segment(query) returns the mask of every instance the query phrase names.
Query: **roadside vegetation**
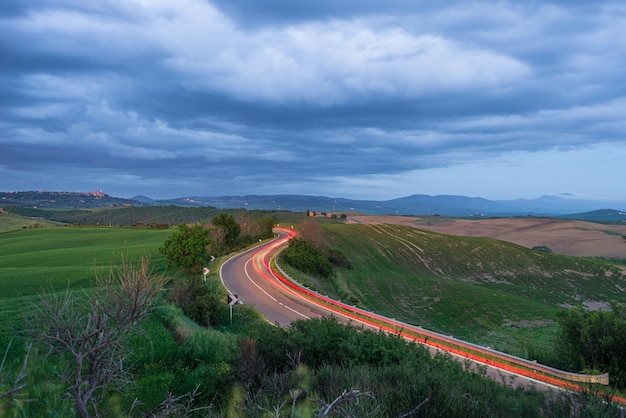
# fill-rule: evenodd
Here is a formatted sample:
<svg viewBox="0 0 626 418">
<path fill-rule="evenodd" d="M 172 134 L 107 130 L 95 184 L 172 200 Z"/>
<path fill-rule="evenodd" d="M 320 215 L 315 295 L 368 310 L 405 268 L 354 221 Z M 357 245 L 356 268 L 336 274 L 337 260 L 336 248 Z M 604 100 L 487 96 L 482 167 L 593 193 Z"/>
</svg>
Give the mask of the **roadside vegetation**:
<svg viewBox="0 0 626 418">
<path fill-rule="evenodd" d="M 239 233 L 234 237 L 227 232 L 237 230 L 228 214 L 211 223 L 218 229 L 207 236 L 200 234 L 201 246 L 195 247 L 206 258 L 187 267 L 182 252 L 170 259 L 166 247 L 176 248 L 182 240 L 175 239 L 179 234 L 193 241 L 199 237 L 185 234 L 196 226 L 164 230 L 140 228 L 87 228 L 65 227 L 14 231 L 0 234 L 0 355 L 5 356 L 0 366 L 0 416 L 116 416 L 125 417 L 198 416 L 264 417 L 269 416 L 357 416 L 465 416 L 620 416 L 620 411 L 589 393 L 573 394 L 540 392 L 530 389 L 512 389 L 484 377 L 484 370 L 466 372 L 462 364 L 445 355 L 432 356 L 426 349 L 395 336 L 345 326 L 330 318 L 294 322 L 287 330 L 268 323 L 248 306 L 235 306 L 233 320 L 230 325 L 226 296 L 216 271 L 229 252 L 261 239 L 258 235 L 245 236 L 252 227 L 239 223 Z M 361 271 L 367 252 L 356 258 L 355 248 L 336 231 L 349 225 L 329 225 L 321 228 L 311 222 L 303 236 L 334 265 L 333 273 L 326 278 L 314 277 L 317 284 L 329 283 L 344 292 L 353 292 L 346 278 Z M 130 292 L 133 277 L 149 278 L 150 291 L 140 315 L 132 315 L 133 298 L 144 292 Z M 72 336 L 86 336 L 78 346 L 85 348 L 102 335 L 110 335 L 109 345 L 95 357 L 70 349 Z M 91 381 L 87 377 L 99 363 L 106 372 L 91 393 L 85 393 Z M 385 254 L 402 253 L 409 243 L 393 246 L 389 238 Z M 206 281 L 198 270 L 204 265 L 212 267 Z M 84 330 L 59 340 L 67 329 Z M 361 288 L 359 304 L 371 300 Z M 85 362 L 77 368 L 66 367 L 76 363 L 79 356 Z M 213 247 L 216 238 L 223 239 L 219 246 Z"/>
</svg>

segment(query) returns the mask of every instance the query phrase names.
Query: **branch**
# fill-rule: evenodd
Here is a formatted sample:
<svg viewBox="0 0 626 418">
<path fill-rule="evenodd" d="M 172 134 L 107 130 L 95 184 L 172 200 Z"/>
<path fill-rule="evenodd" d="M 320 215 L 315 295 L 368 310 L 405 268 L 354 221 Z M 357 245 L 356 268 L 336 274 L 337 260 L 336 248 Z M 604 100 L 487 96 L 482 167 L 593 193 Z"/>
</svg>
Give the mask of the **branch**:
<svg viewBox="0 0 626 418">
<path fill-rule="evenodd" d="M 362 392 L 358 390 L 354 389 L 349 391 L 344 390 L 341 395 L 334 400 L 330 404 L 323 406 L 317 416 L 323 417 L 327 416 L 332 410 L 336 406 L 342 403 L 350 402 L 357 399 L 357 404 L 359 398 L 363 396 L 367 396 L 373 399 L 376 399 L 372 392 Z"/>
</svg>

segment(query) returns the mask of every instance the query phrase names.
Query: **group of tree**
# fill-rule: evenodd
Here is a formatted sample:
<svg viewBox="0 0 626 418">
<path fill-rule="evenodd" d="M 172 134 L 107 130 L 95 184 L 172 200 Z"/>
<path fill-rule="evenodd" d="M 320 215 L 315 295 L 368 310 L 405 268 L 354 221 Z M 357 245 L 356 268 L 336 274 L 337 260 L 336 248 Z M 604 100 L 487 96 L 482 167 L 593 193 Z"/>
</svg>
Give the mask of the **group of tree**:
<svg viewBox="0 0 626 418">
<path fill-rule="evenodd" d="M 164 256 L 169 263 L 190 273 L 197 272 L 207 265 L 213 257 L 221 256 L 259 240 L 271 237 L 273 233 L 272 230 L 275 220 L 272 216 L 266 216 L 257 220 L 247 219 L 243 226 L 231 215 L 223 212 L 211 218 L 211 225 L 199 224 L 188 225 L 184 223 L 178 226 L 176 231 L 167 239 L 159 249 L 160 254 Z"/>
<path fill-rule="evenodd" d="M 561 311 L 557 314 L 557 318 L 559 326 L 556 345 L 557 357 L 567 369 L 579 371 L 588 371 L 594 373 L 609 373 L 611 385 L 620 389 L 626 389 L 626 310 L 624 306 L 613 303 L 609 311 L 597 310 L 592 311 L 579 307 Z"/>
<path fill-rule="evenodd" d="M 243 226 L 254 228 L 255 222 L 267 217 L 271 218 L 271 213 L 258 210 L 248 211 L 244 209 L 230 209 L 226 210 L 213 207 L 186 207 L 173 205 L 140 207 L 132 206 L 128 207 L 89 209 L 68 209 L 34 208 L 30 206 L 10 206 L 5 205 L 4 209 L 11 213 L 22 216 L 42 218 L 47 220 L 80 226 L 92 226 L 157 227 L 177 225 L 184 223 L 193 224 L 198 223 L 202 224 L 210 222 L 211 218 L 224 213 L 230 215 L 242 225 L 242 234 L 246 236 L 248 232 L 243 231 Z"/>
</svg>

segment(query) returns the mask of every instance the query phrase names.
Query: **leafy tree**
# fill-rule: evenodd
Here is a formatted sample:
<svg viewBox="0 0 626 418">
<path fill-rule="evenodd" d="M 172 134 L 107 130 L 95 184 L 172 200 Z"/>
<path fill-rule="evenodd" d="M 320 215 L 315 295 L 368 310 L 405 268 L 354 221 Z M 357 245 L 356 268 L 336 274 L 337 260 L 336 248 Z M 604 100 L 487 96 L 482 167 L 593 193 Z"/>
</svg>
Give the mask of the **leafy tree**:
<svg viewBox="0 0 626 418">
<path fill-rule="evenodd" d="M 559 327 L 557 345 L 557 349 L 561 357 L 570 368 L 581 370 L 591 370 L 609 373 L 612 385 L 621 388 L 626 387 L 626 358 L 623 354 L 626 350 L 626 313 L 623 307 L 618 305 L 613 305 L 611 311 L 589 311 L 579 307 L 564 311 L 560 311 L 557 316 Z"/>
<path fill-rule="evenodd" d="M 211 230 L 201 225 L 188 226 L 182 223 L 177 229 L 163 244 L 159 249 L 159 253 L 163 255 L 171 264 L 190 272 L 197 272 L 208 263 L 210 256 L 208 253 L 207 248 L 211 242 Z"/>
<path fill-rule="evenodd" d="M 223 255 L 234 248 L 241 233 L 241 227 L 237 222 L 232 215 L 223 212 L 211 218 L 212 227 L 212 236 L 213 242 L 211 248 L 214 255 Z"/>
<path fill-rule="evenodd" d="M 267 238 L 273 236 L 273 228 L 276 223 L 276 218 L 268 215 L 264 217 L 257 221 L 259 228 L 259 234 L 256 238 Z"/>
<path fill-rule="evenodd" d="M 533 246 L 532 249 L 536 251 L 548 253 L 552 253 L 552 251 L 549 247 L 545 246 L 541 245 L 543 246 Z"/>
</svg>

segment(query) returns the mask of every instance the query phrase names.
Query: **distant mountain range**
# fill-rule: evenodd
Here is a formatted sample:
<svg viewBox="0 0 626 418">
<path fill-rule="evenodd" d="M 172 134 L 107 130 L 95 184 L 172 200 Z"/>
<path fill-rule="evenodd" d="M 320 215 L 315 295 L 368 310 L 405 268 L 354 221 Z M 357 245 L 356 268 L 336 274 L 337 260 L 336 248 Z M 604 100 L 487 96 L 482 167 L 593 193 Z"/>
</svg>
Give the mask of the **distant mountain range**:
<svg viewBox="0 0 626 418">
<path fill-rule="evenodd" d="M 626 202 L 617 203 L 613 202 L 581 199 L 569 194 L 553 196 L 542 196 L 536 199 L 490 200 L 482 198 L 453 195 L 439 195 L 435 196 L 418 194 L 390 200 L 379 201 L 373 200 L 358 200 L 320 196 L 298 195 L 262 195 L 203 197 L 183 197 L 175 199 L 159 200 L 144 196 L 136 196 L 130 199 L 118 198 L 103 194 L 56 192 L 0 192 L 0 207 L 13 205 L 31 207 L 68 209 L 103 207 L 138 206 L 164 206 L 171 205 L 189 207 L 209 206 L 222 209 L 246 208 L 252 210 L 269 210 L 335 212 L 343 213 L 354 212 L 370 214 L 421 215 L 425 214 L 458 217 L 556 216 L 582 218 L 581 214 L 595 213 L 586 217 L 599 217 L 603 220 L 626 220 Z"/>
<path fill-rule="evenodd" d="M 534 199 L 499 200 L 495 201 L 482 198 L 452 195 L 413 195 L 396 199 L 380 201 L 368 200 L 358 200 L 320 196 L 296 195 L 261 195 L 206 197 L 190 197 L 168 200 L 148 200 L 144 197 L 135 198 L 147 204 L 158 205 L 169 204 L 187 206 L 210 206 L 218 208 L 241 208 L 265 210 L 281 210 L 300 211 L 313 210 L 317 212 L 355 212 L 372 214 L 422 215 L 426 214 L 457 217 L 510 216 L 557 216 L 577 214 L 600 210 L 612 210 L 618 218 L 622 216 L 626 220 L 626 203 L 606 202 L 580 199 L 568 194 L 556 196 L 544 196 Z"/>
</svg>

